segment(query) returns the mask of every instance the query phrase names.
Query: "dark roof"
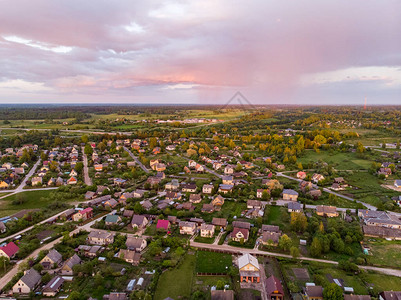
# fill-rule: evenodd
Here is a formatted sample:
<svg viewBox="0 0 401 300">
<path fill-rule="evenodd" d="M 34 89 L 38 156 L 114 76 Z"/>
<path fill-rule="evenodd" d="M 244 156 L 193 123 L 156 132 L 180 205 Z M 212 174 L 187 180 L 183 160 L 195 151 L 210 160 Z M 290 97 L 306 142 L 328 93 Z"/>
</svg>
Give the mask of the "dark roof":
<svg viewBox="0 0 401 300">
<path fill-rule="evenodd" d="M 35 270 L 30 268 L 20 280 L 24 282 L 30 289 L 32 289 L 38 284 L 41 279 L 41 275 Z"/>
<path fill-rule="evenodd" d="M 251 224 L 247 222 L 237 221 L 233 221 L 232 224 L 234 228 L 237 227 L 237 228 L 241 228 L 250 229 L 251 225 Z"/>
<path fill-rule="evenodd" d="M 138 225 L 138 226 L 143 224 L 145 217 L 146 216 L 140 215 L 134 215 L 132 219 L 131 224 L 133 224 Z"/>
<path fill-rule="evenodd" d="M 322 286 L 307 286 L 305 289 L 305 294 L 310 297 L 323 297 L 323 290 Z"/>
<path fill-rule="evenodd" d="M 44 292 L 53 292 L 58 291 L 63 284 L 64 283 L 64 279 L 62 277 L 58 276 L 52 278 L 46 285 L 43 289 Z"/>
<path fill-rule="evenodd" d="M 211 300 L 233 300 L 234 298 L 234 294 L 233 290 L 212 290 L 211 293 Z"/>
<path fill-rule="evenodd" d="M 284 295 L 284 293 L 282 285 L 279 279 L 278 279 L 273 275 L 268 278 L 267 278 L 265 282 L 266 289 L 269 299 L 271 294 L 279 294 Z"/>
</svg>

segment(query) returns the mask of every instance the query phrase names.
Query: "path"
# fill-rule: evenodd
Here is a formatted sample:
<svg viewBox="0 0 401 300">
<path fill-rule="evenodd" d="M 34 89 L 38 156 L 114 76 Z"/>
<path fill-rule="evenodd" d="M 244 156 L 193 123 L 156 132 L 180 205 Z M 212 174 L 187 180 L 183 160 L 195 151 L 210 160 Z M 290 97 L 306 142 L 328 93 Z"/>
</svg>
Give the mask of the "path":
<svg viewBox="0 0 401 300">
<path fill-rule="evenodd" d="M 147 173 L 151 172 L 146 168 L 139 160 L 128 148 L 124 146 L 123 149 L 124 147 L 124 149 L 131 157 L 142 169 L 144 171 Z"/>
<path fill-rule="evenodd" d="M 92 181 L 89 175 L 88 165 L 88 161 L 87 156 L 84 151 L 84 147 L 82 147 L 83 158 L 84 172 L 84 181 L 87 186 L 91 186 L 92 185 Z"/>
</svg>

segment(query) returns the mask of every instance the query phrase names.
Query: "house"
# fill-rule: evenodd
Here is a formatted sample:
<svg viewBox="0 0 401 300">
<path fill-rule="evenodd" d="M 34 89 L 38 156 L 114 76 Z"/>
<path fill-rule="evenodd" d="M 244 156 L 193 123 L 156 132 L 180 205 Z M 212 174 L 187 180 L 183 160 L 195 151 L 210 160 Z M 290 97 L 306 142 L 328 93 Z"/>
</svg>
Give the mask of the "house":
<svg viewBox="0 0 401 300">
<path fill-rule="evenodd" d="M 223 289 L 225 290 L 211 290 L 211 300 L 234 300 L 234 292 L 233 290 L 229 290 Z M 164 300 L 170 300 L 168 298 Z"/>
<path fill-rule="evenodd" d="M 72 170 L 69 175 L 69 176 L 74 177 L 78 176 L 78 174 L 76 170 Z"/>
<path fill-rule="evenodd" d="M 96 164 L 95 163 L 94 168 L 96 172 L 101 172 L 103 169 L 103 164 Z"/>
<path fill-rule="evenodd" d="M 12 290 L 13 290 L 13 294 L 28 294 L 33 291 L 35 290 L 35 289 L 38 285 L 41 279 L 41 275 L 34 269 L 32 268 L 25 272 L 25 273 L 17 282 L 13 287 Z"/>
<path fill-rule="evenodd" d="M 146 248 L 147 244 L 147 240 L 142 238 L 129 236 L 128 238 L 127 236 L 126 245 L 128 250 L 131 250 L 139 252 L 143 251 Z"/>
<path fill-rule="evenodd" d="M 188 161 L 188 167 L 191 168 L 195 168 L 195 167 L 197 164 L 197 162 L 193 160 L 189 160 L 191 161 Z"/>
<path fill-rule="evenodd" d="M 189 201 L 192 203 L 200 203 L 202 199 L 201 194 L 191 194 L 189 198 Z"/>
<path fill-rule="evenodd" d="M 54 297 L 60 290 L 64 282 L 64 280 L 62 277 L 58 276 L 54 277 L 45 285 L 45 286 L 42 291 L 43 295 L 47 297 Z"/>
<path fill-rule="evenodd" d="M 296 175 L 298 179 L 302 179 L 301 180 L 305 179 L 307 175 L 306 172 L 302 171 L 297 172 L 297 175 Z"/>
<path fill-rule="evenodd" d="M 212 201 L 211 203 L 215 208 L 216 209 L 220 209 L 222 207 L 224 203 L 224 199 L 221 195 L 217 195 Z"/>
<path fill-rule="evenodd" d="M 316 200 L 320 197 L 322 196 L 322 191 L 319 189 L 314 189 L 310 190 L 307 194 L 311 196 L 312 198 Z"/>
<path fill-rule="evenodd" d="M 181 221 L 179 223 L 180 234 L 185 234 L 192 235 L 196 233 L 197 227 L 196 223 L 193 222 Z"/>
<path fill-rule="evenodd" d="M 380 168 L 378 172 L 378 175 L 383 175 L 387 178 L 388 176 L 392 174 L 392 170 L 389 168 Z"/>
<path fill-rule="evenodd" d="M 230 165 L 227 165 L 224 169 L 224 174 L 233 174 L 235 169 L 236 168 Z"/>
<path fill-rule="evenodd" d="M 204 166 L 200 165 L 201 164 L 196 164 L 195 168 L 196 172 L 200 173 L 205 171 Z"/>
<path fill-rule="evenodd" d="M 131 194 L 133 198 L 143 198 L 146 191 L 144 190 L 137 190 L 139 189 L 136 190 Z"/>
<path fill-rule="evenodd" d="M 145 216 L 141 215 L 135 215 L 132 217 L 131 224 L 132 228 L 136 228 L 141 229 L 145 228 L 148 223 L 148 219 Z"/>
<path fill-rule="evenodd" d="M 165 196 L 165 199 L 169 200 L 173 200 L 177 201 L 181 200 L 182 196 L 182 194 L 181 193 L 173 192 L 167 192 Z"/>
<path fill-rule="evenodd" d="M 264 209 L 264 206 L 261 201 L 257 200 L 248 200 L 247 203 L 247 208 L 250 209 Z"/>
<path fill-rule="evenodd" d="M 99 245 L 106 245 L 110 244 L 114 242 L 114 233 L 110 233 L 105 231 L 91 231 L 88 236 L 87 240 L 90 244 Z"/>
<path fill-rule="evenodd" d="M 241 241 L 245 242 L 248 240 L 249 236 L 249 229 L 234 227 L 233 231 L 232 231 L 230 236 L 233 241 L 241 242 Z"/>
<path fill-rule="evenodd" d="M 210 204 L 203 204 L 201 211 L 201 212 L 206 213 L 210 213 L 214 212 L 214 208 L 213 204 L 209 203 Z"/>
<path fill-rule="evenodd" d="M 165 185 L 165 189 L 168 190 L 178 190 L 178 189 L 180 185 L 178 180 L 177 179 L 173 179 L 173 180 Z"/>
<path fill-rule="evenodd" d="M 384 291 L 380 293 L 379 292 L 378 299 L 381 300 L 396 300 L 401 299 L 401 291 Z"/>
<path fill-rule="evenodd" d="M 228 224 L 227 219 L 223 218 L 215 218 L 215 216 L 212 220 L 212 224 L 216 226 L 218 226 L 224 229 L 226 228 L 227 224 Z"/>
<path fill-rule="evenodd" d="M 287 208 L 288 206 L 288 212 L 294 212 L 298 213 L 302 212 L 303 209 L 302 208 L 301 203 L 297 202 L 289 202 Z"/>
<path fill-rule="evenodd" d="M 394 182 L 394 186 L 398 188 L 401 188 L 401 180 L 397 179 L 399 180 L 395 180 Z"/>
<path fill-rule="evenodd" d="M 316 207 L 316 211 L 317 215 L 321 216 L 330 217 L 338 217 L 339 214 L 338 213 L 335 206 L 329 206 L 319 205 L 317 206 Z"/>
<path fill-rule="evenodd" d="M 211 224 L 202 223 L 200 227 L 201 237 L 207 237 L 209 238 L 214 236 L 215 228 L 215 226 Z"/>
<path fill-rule="evenodd" d="M 127 300 L 128 298 L 126 293 L 116 292 L 112 292 L 108 295 L 104 295 L 104 300 Z"/>
<path fill-rule="evenodd" d="M 19 248 L 14 242 L 10 242 L 4 246 L 0 247 L 0 257 L 5 257 L 9 259 L 9 260 L 13 258 L 17 252 L 18 252 Z M 5 225 L 2 223 L 1 223 L 1 224 Z"/>
<path fill-rule="evenodd" d="M 283 300 L 284 298 L 284 291 L 281 283 L 279 279 L 272 275 L 272 276 L 266 279 L 265 284 L 266 291 L 268 299 L 271 300 Z"/>
<path fill-rule="evenodd" d="M 323 290 L 322 286 L 306 286 L 304 289 L 304 294 L 306 299 L 309 300 L 323 300 Z"/>
<path fill-rule="evenodd" d="M 7 229 L 5 225 L 3 221 L 2 223 L 0 220 L 0 233 L 4 233 L 8 230 Z"/>
<path fill-rule="evenodd" d="M 125 184 L 126 180 L 124 179 L 118 178 L 114 178 L 113 183 L 115 184 L 113 185 L 121 186 Z"/>
<path fill-rule="evenodd" d="M 306 193 L 312 189 L 313 189 L 313 185 L 312 182 L 308 181 L 301 181 L 299 185 L 299 188 L 302 193 Z"/>
<path fill-rule="evenodd" d="M 0 183 L 0 189 L 5 189 L 9 187 L 9 183 L 12 181 L 5 180 L 1 180 Z"/>
<path fill-rule="evenodd" d="M 106 248 L 97 245 L 97 246 L 80 245 L 78 248 L 78 251 L 83 255 L 87 257 L 97 257 L 99 253 L 101 253 Z"/>
<path fill-rule="evenodd" d="M 211 194 L 213 190 L 214 186 L 213 188 L 213 185 L 209 184 L 205 184 L 204 186 L 203 184 L 202 191 L 205 194 Z"/>
<path fill-rule="evenodd" d="M 118 202 L 114 199 L 110 199 L 106 201 L 105 200 L 104 206 L 106 207 L 115 208 L 118 204 Z"/>
<path fill-rule="evenodd" d="M 253 256 L 249 254 L 245 254 L 238 258 L 238 264 L 240 276 L 240 282 L 246 282 L 259 283 L 260 281 L 260 267 L 257 259 Z"/>
<path fill-rule="evenodd" d="M 14 171 L 16 174 L 20 175 L 24 174 L 25 171 L 23 167 L 19 167 L 21 168 L 15 168 Z"/>
<path fill-rule="evenodd" d="M 53 249 L 51 249 L 47 255 L 39 262 L 43 267 L 46 270 L 52 269 L 53 267 L 57 267 L 62 261 L 62 256 L 57 250 Z"/>
<path fill-rule="evenodd" d="M 33 186 L 42 185 L 42 177 L 33 177 L 31 181 L 32 185 Z"/>
<path fill-rule="evenodd" d="M 77 180 L 75 177 L 71 177 L 67 180 L 67 184 L 72 185 L 77 184 L 78 181 Z"/>
<path fill-rule="evenodd" d="M 257 189 L 256 197 L 260 199 L 261 198 L 263 197 L 263 193 L 265 192 L 269 195 L 270 193 L 268 189 Z"/>
<path fill-rule="evenodd" d="M 222 183 L 228 185 L 233 185 L 234 183 L 234 181 L 233 176 L 227 175 L 225 176 L 223 176 L 222 179 Z"/>
<path fill-rule="evenodd" d="M 181 187 L 181 191 L 186 193 L 187 192 L 191 193 L 195 193 L 197 188 L 196 184 L 194 183 L 188 183 L 186 184 L 182 184 Z"/>
<path fill-rule="evenodd" d="M 137 252 L 130 250 L 124 249 L 120 249 L 118 256 L 119 258 L 124 260 L 129 263 L 130 263 L 136 266 L 139 265 L 141 257 L 141 254 Z"/>
<path fill-rule="evenodd" d="M 298 192 L 295 191 L 291 189 L 284 189 L 283 192 L 283 200 L 292 201 L 297 201 L 298 195 L 299 195 Z"/>
<path fill-rule="evenodd" d="M 279 240 L 281 236 L 281 231 L 277 232 L 273 231 L 263 231 L 263 233 L 261 239 L 262 243 L 265 245 L 273 246 L 277 246 L 279 242 Z"/>
<path fill-rule="evenodd" d="M 73 221 L 77 222 L 81 221 L 85 221 L 93 217 L 93 209 L 90 207 L 88 207 L 83 210 L 79 211 L 72 216 Z"/>
<path fill-rule="evenodd" d="M 153 207 L 153 204 L 148 200 L 147 200 L 140 202 L 140 203 L 145 210 L 148 210 Z"/>
<path fill-rule="evenodd" d="M 156 147 L 152 150 L 152 154 L 155 155 L 159 154 L 161 152 L 161 148 L 160 147 Z"/>
<path fill-rule="evenodd" d="M 221 184 L 219 186 L 218 192 L 225 194 L 226 194 L 232 191 L 234 187 L 233 185 Z"/>
<path fill-rule="evenodd" d="M 165 220 L 159 219 L 157 223 L 156 228 L 158 230 L 163 230 L 167 231 L 168 230 L 170 226 L 170 222 L 167 220 Z"/>
<path fill-rule="evenodd" d="M 81 264 L 81 260 L 79 256 L 75 254 L 73 256 L 66 260 L 66 261 L 63 266 L 60 270 L 61 275 L 73 275 L 73 267 L 76 265 Z"/>
<path fill-rule="evenodd" d="M 384 227 L 394 229 L 401 229 L 401 221 L 395 216 L 391 215 L 386 212 L 381 211 L 361 210 L 362 209 L 358 210 L 358 216 L 362 219 L 365 224 L 369 226 Z"/>
<path fill-rule="evenodd" d="M 105 224 L 106 226 L 110 226 L 118 224 L 118 223 L 122 221 L 121 220 L 120 216 L 116 215 L 107 215 L 105 219 Z"/>
<path fill-rule="evenodd" d="M 323 175 L 316 173 L 312 176 L 311 180 L 315 183 L 317 183 L 325 179 L 325 177 Z"/>
</svg>

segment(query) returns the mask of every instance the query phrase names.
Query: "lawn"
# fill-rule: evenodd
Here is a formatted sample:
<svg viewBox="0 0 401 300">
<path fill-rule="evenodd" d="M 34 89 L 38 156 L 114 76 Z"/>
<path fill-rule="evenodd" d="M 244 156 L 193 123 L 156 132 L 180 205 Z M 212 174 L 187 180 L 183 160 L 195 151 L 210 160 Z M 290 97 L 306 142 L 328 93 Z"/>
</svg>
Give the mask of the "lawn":
<svg viewBox="0 0 401 300">
<path fill-rule="evenodd" d="M 191 293 L 192 283 L 196 261 L 195 255 L 191 255 L 187 254 L 182 263 L 177 268 L 164 272 L 160 277 L 158 283 L 157 289 L 154 296 L 154 300 L 162 300 L 168 297 L 175 299 L 185 298 L 189 298 Z"/>
<path fill-rule="evenodd" d="M 280 227 L 280 229 L 283 230 L 289 225 L 289 213 L 287 212 L 287 208 L 279 206 L 266 206 L 264 218 L 263 222 L 264 224 L 281 226 Z"/>
<path fill-rule="evenodd" d="M 46 206 L 50 203 L 48 196 L 51 192 L 54 192 L 54 190 L 40 190 L 38 191 L 30 191 L 22 192 L 17 194 L 13 194 L 0 200 L 0 217 L 7 216 L 24 209 L 29 209 L 42 208 Z M 17 199 L 19 199 L 19 197 L 23 197 L 24 201 L 22 204 L 13 204 L 12 202 Z"/>
<path fill-rule="evenodd" d="M 228 254 L 216 252 L 202 251 L 197 251 L 196 256 L 196 272 L 201 273 L 222 273 L 227 274 L 229 267 L 232 266 L 232 256 Z"/>
<path fill-rule="evenodd" d="M 369 238 L 364 241 L 365 246 L 369 246 L 371 248 L 370 255 L 367 256 L 367 259 L 370 264 L 382 266 L 395 267 L 401 268 L 401 241 L 388 241 L 384 239 L 374 238 Z"/>
<path fill-rule="evenodd" d="M 196 242 L 204 243 L 209 244 L 213 244 L 214 241 L 216 237 L 214 236 L 210 238 L 206 237 L 202 237 L 199 235 L 193 240 Z"/>
<path fill-rule="evenodd" d="M 333 165 L 336 169 L 341 170 L 355 170 L 368 169 L 371 165 L 371 161 L 358 158 L 355 153 L 346 152 L 348 153 L 337 152 L 321 151 L 318 154 L 314 151 L 305 151 L 304 155 L 297 160 L 305 166 L 310 162 L 315 162 L 320 160 Z"/>
</svg>

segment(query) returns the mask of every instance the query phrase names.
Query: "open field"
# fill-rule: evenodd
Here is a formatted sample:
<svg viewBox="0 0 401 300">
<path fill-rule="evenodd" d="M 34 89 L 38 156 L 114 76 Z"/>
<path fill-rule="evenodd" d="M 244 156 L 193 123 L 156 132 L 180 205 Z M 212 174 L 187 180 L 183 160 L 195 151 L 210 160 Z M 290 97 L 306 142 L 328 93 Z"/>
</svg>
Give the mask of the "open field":
<svg viewBox="0 0 401 300">
<path fill-rule="evenodd" d="M 358 158 L 355 153 L 345 152 L 347 153 L 332 153 L 328 151 L 321 151 L 317 153 L 311 150 L 307 150 L 303 156 L 298 159 L 298 162 L 301 162 L 305 167 L 308 163 L 312 162 L 313 163 L 321 160 L 329 164 L 331 164 L 338 170 L 359 170 L 364 169 L 364 170 L 368 169 L 371 165 L 371 161 Z"/>
<path fill-rule="evenodd" d="M 191 293 L 192 281 L 194 274 L 194 269 L 196 261 L 195 255 L 188 255 L 184 259 L 179 267 L 165 272 L 161 275 L 159 279 L 157 289 L 154 298 L 156 300 L 162 300 L 168 297 L 175 299 L 184 298 L 189 298 Z"/>
<path fill-rule="evenodd" d="M 17 212 L 24 209 L 29 209 L 42 208 L 49 204 L 49 201 L 47 197 L 51 192 L 54 192 L 54 190 L 41 190 L 39 191 L 28 191 L 16 194 L 11 195 L 0 200 L 0 217 L 8 216 Z M 19 199 L 24 199 L 21 204 L 13 204 L 13 201 Z"/>
</svg>

